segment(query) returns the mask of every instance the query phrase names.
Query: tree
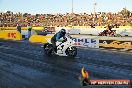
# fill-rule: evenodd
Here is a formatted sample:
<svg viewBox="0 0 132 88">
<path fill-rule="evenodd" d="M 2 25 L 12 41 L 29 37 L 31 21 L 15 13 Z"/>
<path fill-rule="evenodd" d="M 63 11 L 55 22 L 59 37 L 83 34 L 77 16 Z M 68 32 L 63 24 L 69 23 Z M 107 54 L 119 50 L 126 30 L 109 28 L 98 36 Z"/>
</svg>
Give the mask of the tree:
<svg viewBox="0 0 132 88">
<path fill-rule="evenodd" d="M 120 12 L 118 12 L 122 14 L 124 18 L 128 18 L 130 14 L 130 11 L 125 8 L 122 8 L 124 9 Z"/>
</svg>

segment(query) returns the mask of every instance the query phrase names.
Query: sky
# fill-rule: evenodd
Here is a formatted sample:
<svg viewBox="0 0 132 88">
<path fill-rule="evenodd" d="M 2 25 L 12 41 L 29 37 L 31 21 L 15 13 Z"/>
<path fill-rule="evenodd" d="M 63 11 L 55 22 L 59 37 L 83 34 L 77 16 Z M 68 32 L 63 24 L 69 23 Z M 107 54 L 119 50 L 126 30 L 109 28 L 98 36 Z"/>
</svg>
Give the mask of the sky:
<svg viewBox="0 0 132 88">
<path fill-rule="evenodd" d="M 15 13 L 19 12 L 23 13 L 38 14 L 50 14 L 63 13 L 61 14 L 66 13 L 71 13 L 72 11 L 72 0 L 0 0 L 0 12 L 11 11 Z M 96 12 L 116 12 L 120 11 L 125 7 L 130 11 L 132 12 L 132 0 L 95 0 L 96 2 L 97 3 L 96 8 Z M 89 13 L 93 12 L 93 2 L 94 0 L 73 0 L 73 12 L 76 13 Z"/>
</svg>

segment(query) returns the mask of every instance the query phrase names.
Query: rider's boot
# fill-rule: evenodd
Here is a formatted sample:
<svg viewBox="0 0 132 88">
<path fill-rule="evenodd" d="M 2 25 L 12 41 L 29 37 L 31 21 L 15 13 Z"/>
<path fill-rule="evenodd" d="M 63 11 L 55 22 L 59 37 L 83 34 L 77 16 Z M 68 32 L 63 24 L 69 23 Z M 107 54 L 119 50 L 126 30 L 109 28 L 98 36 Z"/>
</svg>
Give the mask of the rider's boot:
<svg viewBox="0 0 132 88">
<path fill-rule="evenodd" d="M 53 49 L 55 54 L 57 53 L 57 46 Z"/>
</svg>

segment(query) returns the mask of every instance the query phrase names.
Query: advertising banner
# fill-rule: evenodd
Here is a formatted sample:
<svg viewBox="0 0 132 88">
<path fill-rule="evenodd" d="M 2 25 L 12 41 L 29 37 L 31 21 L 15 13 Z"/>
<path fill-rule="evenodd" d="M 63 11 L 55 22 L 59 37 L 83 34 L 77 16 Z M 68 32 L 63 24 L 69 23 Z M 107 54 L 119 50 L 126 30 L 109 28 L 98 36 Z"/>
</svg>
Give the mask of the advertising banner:
<svg viewBox="0 0 132 88">
<path fill-rule="evenodd" d="M 46 43 L 50 41 L 49 39 L 51 39 L 53 37 L 49 35 L 45 36 L 41 35 L 32 35 L 29 39 L 30 42 L 35 43 Z M 47 41 L 48 38 L 49 41 Z"/>
<path fill-rule="evenodd" d="M 2 39 L 6 39 L 9 40 L 7 39 L 12 40 L 22 40 L 22 36 L 19 32 L 15 31 L 0 31 L 0 38 Z"/>
<path fill-rule="evenodd" d="M 105 28 L 86 28 L 82 27 L 84 28 L 78 27 L 79 28 L 74 28 L 70 27 L 72 28 L 60 27 L 56 27 L 55 30 L 56 28 L 56 32 L 57 32 L 62 28 L 66 29 L 68 33 L 73 34 L 83 34 L 94 35 L 98 35 L 105 30 L 107 29 Z M 112 31 L 113 29 L 116 33 L 117 34 L 123 36 L 132 36 L 132 28 L 128 28 L 130 27 L 126 28 L 125 27 L 123 28 L 112 28 Z"/>
<path fill-rule="evenodd" d="M 74 45 L 77 46 L 87 47 L 94 48 L 99 48 L 99 40 L 97 39 L 93 39 L 79 38 L 73 38 L 74 42 L 75 41 Z"/>
<path fill-rule="evenodd" d="M 120 49 L 132 50 L 132 41 L 124 41 L 110 40 L 99 40 L 99 48 L 113 49 L 115 49 L 122 50 Z"/>
</svg>

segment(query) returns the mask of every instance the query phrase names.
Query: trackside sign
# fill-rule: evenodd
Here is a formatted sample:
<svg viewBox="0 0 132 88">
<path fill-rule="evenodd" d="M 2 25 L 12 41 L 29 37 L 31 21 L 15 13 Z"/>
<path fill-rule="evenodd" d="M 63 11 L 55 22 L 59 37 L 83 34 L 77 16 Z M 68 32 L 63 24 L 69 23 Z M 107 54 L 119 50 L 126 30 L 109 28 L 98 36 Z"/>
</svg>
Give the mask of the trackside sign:
<svg viewBox="0 0 132 88">
<path fill-rule="evenodd" d="M 99 43 L 99 47 L 102 48 L 111 49 L 115 49 L 119 50 L 123 49 L 128 50 L 126 51 L 132 50 L 132 41 L 124 41 L 110 40 L 100 40 Z"/>
<path fill-rule="evenodd" d="M 15 31 L 0 31 L 0 38 L 3 39 L 16 40 L 22 40 L 22 36 L 19 32 Z"/>
<path fill-rule="evenodd" d="M 73 38 L 74 42 L 75 41 L 74 45 L 77 46 L 87 47 L 94 48 L 99 48 L 99 40 L 98 39 L 94 39 L 80 38 Z"/>
</svg>

